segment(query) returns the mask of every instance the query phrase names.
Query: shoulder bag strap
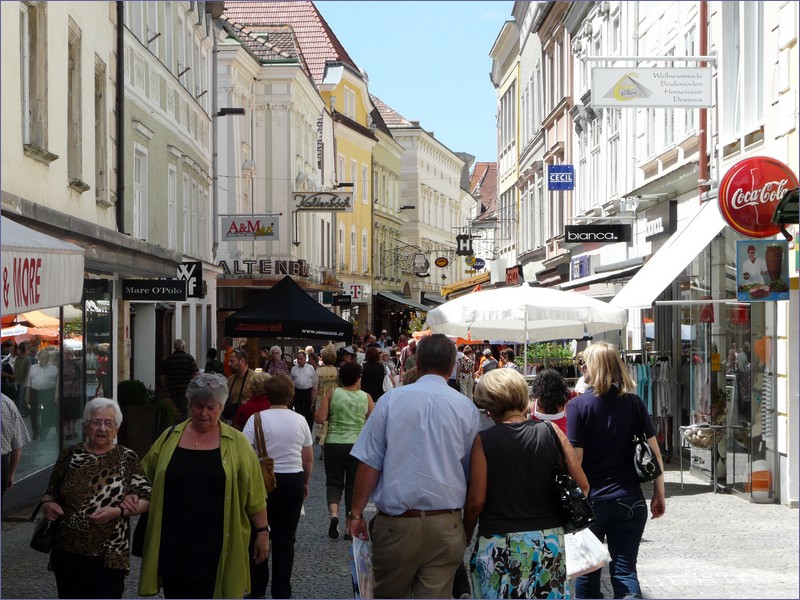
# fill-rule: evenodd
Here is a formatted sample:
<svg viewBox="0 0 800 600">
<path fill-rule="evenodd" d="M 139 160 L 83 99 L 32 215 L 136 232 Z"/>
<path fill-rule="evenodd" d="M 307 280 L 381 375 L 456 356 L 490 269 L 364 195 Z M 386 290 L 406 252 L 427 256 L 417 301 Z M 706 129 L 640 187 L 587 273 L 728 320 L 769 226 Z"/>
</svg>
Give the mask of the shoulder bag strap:
<svg viewBox="0 0 800 600">
<path fill-rule="evenodd" d="M 70 467 L 71 459 L 76 449 L 77 444 L 73 444 L 68 447 L 68 451 L 64 463 L 64 469 L 59 480 L 57 488 L 58 488 L 59 493 L 65 477 L 67 471 Z M 34 521 L 44 502 L 43 500 L 37 504 L 30 518 L 31 521 Z"/>
<path fill-rule="evenodd" d="M 260 412 L 256 412 L 254 416 L 254 424 L 256 443 L 256 448 L 259 459 L 269 458 L 267 451 L 263 433 L 262 422 L 260 415 Z"/>
<path fill-rule="evenodd" d="M 637 404 L 635 395 L 630 395 L 634 416 L 634 433 L 633 442 L 642 441 L 646 439 L 644 431 L 644 426 L 638 405 Z"/>
<path fill-rule="evenodd" d="M 550 421 L 542 421 L 544 422 L 557 449 L 557 453 L 558 459 L 557 458 L 558 467 L 564 475 L 568 473 L 563 447 L 559 438 L 554 428 L 555 427 Z"/>
</svg>

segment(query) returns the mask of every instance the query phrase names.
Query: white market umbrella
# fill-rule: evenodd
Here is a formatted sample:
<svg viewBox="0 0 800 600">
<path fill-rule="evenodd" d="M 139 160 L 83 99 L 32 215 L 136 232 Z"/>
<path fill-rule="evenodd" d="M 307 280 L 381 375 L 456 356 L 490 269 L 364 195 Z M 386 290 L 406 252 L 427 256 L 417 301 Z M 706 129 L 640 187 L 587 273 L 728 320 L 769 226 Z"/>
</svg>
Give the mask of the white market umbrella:
<svg viewBox="0 0 800 600">
<path fill-rule="evenodd" d="M 426 322 L 433 332 L 471 339 L 489 339 L 520 343 L 567 339 L 579 339 L 608 331 L 624 329 L 627 323 L 627 311 L 588 296 L 574 292 L 524 285 L 481 291 L 468 294 L 447 302 L 428 312 Z"/>
</svg>

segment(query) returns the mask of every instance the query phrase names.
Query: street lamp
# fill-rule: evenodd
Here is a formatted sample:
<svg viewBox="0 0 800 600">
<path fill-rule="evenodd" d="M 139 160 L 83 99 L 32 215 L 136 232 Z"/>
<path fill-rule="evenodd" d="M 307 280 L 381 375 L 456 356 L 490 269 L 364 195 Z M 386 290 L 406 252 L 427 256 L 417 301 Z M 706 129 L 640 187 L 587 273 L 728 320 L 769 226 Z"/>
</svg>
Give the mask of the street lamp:
<svg viewBox="0 0 800 600">
<path fill-rule="evenodd" d="M 218 112 L 213 115 L 216 117 L 220 117 L 232 115 L 245 115 L 245 108 L 233 108 L 223 107 L 225 108 L 220 108 Z"/>
</svg>

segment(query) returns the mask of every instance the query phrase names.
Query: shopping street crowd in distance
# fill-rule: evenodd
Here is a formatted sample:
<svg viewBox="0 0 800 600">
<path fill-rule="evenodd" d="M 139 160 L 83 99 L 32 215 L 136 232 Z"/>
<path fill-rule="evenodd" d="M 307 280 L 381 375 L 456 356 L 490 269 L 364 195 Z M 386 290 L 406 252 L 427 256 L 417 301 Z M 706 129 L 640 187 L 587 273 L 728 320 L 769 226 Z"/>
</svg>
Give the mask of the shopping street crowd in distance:
<svg viewBox="0 0 800 600">
<path fill-rule="evenodd" d="M 48 564 L 55 577 L 59 597 L 121 598 L 132 552 L 142 557 L 138 593 L 173 598 L 232 598 L 291 597 L 295 535 L 315 461 L 324 465 L 329 537 L 372 541 L 373 597 L 566 597 L 569 593 L 565 536 L 569 526 L 554 481 L 566 471 L 594 506 L 592 535 L 607 541 L 612 555 L 611 582 L 616 597 L 641 597 L 635 563 L 649 508 L 632 464 L 630 440 L 635 432 L 634 414 L 647 414 L 615 347 L 601 342 L 590 345 L 579 358 L 581 394 L 570 388 L 559 372 L 544 368 L 528 387 L 509 347 L 496 352 L 482 345 L 459 346 L 440 333 L 391 342 L 386 331 L 338 349 L 309 347 L 288 361 L 279 345 L 261 348 L 260 370 L 251 369 L 248 352 L 223 338 L 219 357 L 211 350 L 202 373 L 179 339 L 164 365 L 161 382 L 186 419 L 162 432 L 143 458 L 114 442 L 123 417 L 116 401 L 99 397 L 86 404 L 82 420 L 85 441 L 61 451 L 40 507 L 43 518 L 58 525 Z M 576 578 L 576 597 L 600 598 L 600 569 Z M 654 483 L 650 511 L 655 519 L 665 513 L 663 474 Z M 651 421 L 644 418 L 642 433 L 662 464 Z M 467 566 L 463 554 L 476 532 L 477 538 Z M 128 517 L 145 514 L 131 535 Z M 481 428 L 479 408 L 496 424 Z M 364 511 L 371 501 L 378 513 L 367 522 Z M 315 458 L 314 441 L 322 447 Z"/>
</svg>

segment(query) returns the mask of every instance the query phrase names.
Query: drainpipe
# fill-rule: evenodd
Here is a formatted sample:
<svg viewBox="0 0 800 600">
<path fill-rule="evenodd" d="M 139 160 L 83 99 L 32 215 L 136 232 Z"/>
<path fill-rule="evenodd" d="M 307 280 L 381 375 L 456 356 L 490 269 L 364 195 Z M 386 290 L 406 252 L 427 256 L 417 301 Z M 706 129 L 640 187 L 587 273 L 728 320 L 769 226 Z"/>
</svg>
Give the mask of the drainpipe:
<svg viewBox="0 0 800 600">
<path fill-rule="evenodd" d="M 218 224 L 218 170 L 218 99 L 217 95 L 218 85 L 218 38 L 219 32 L 216 22 L 216 18 L 212 22 L 213 41 L 212 54 L 213 58 L 212 63 L 212 88 L 213 92 L 211 100 L 212 128 L 212 211 L 213 226 L 212 229 L 213 233 L 212 238 L 212 254 L 211 259 L 212 263 L 217 264 L 217 254 L 219 243 L 217 230 Z"/>
<path fill-rule="evenodd" d="M 117 156 L 116 167 L 117 173 L 116 208 L 116 225 L 119 232 L 124 233 L 124 193 L 125 189 L 124 152 L 125 145 L 124 138 L 124 16 L 124 5 L 123 1 L 116 1 L 117 30 L 116 65 L 116 96 L 115 100 L 116 116 L 115 124 L 116 128 Z"/>
<path fill-rule="evenodd" d="M 708 109 L 704 108 L 699 108 L 699 176 L 698 196 L 701 203 L 710 190 L 707 139 Z M 699 56 L 707 56 L 708 52 L 708 9 L 707 0 L 701 0 L 699 3 Z M 707 61 L 699 61 L 699 67 L 707 67 Z"/>
</svg>

